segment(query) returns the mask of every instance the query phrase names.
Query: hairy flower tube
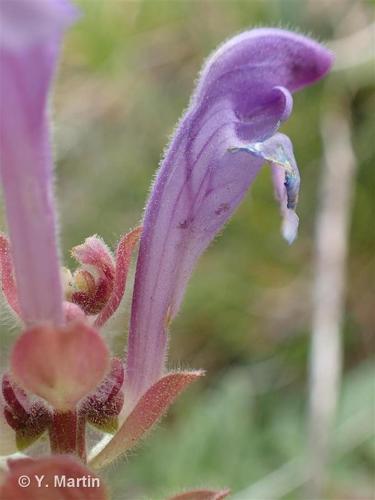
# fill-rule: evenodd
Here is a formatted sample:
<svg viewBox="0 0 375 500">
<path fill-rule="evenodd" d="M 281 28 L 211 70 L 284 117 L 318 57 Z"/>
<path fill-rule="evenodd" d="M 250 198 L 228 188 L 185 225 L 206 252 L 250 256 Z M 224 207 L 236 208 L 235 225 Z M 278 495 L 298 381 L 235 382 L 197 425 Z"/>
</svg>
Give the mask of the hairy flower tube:
<svg viewBox="0 0 375 500">
<path fill-rule="evenodd" d="M 236 209 L 265 161 L 271 164 L 274 174 L 275 189 L 283 218 L 282 233 L 290 244 L 297 234 L 298 218 L 295 212 L 299 187 L 299 175 L 293 154 L 291 142 L 286 136 L 277 132 L 280 124 L 288 118 L 292 109 L 292 93 L 321 78 L 330 68 L 332 57 L 323 47 L 308 38 L 278 29 L 258 29 L 241 34 L 222 45 L 208 60 L 202 72 L 188 109 L 179 124 L 161 166 L 146 209 L 135 280 L 129 341 L 126 386 L 131 400 L 135 401 L 165 370 L 168 326 L 178 311 L 187 283 L 197 260 Z"/>
<path fill-rule="evenodd" d="M 3 0 L 0 4 L 1 23 L 0 46 L 0 170 L 9 236 L 0 235 L 0 268 L 2 288 L 6 301 L 21 325 L 13 346 L 8 367 L 2 367 L 2 394 L 0 398 L 0 455 L 10 455 L 17 450 L 26 454 L 35 441 L 48 435 L 52 456 L 4 462 L 7 470 L 0 492 L 10 492 L 23 500 L 15 481 L 16 471 L 29 470 L 48 471 L 71 469 L 78 475 L 87 462 L 94 468 L 103 467 L 134 446 L 159 419 L 182 391 L 203 374 L 201 370 L 167 371 L 168 329 L 181 304 L 186 286 L 199 257 L 233 214 L 265 161 L 271 165 L 275 192 L 282 216 L 282 234 L 289 244 L 296 238 L 298 223 L 296 212 L 300 181 L 291 141 L 277 130 L 292 111 L 292 93 L 322 78 L 331 66 L 332 56 L 326 49 L 309 38 L 279 29 L 257 29 L 238 35 L 221 46 L 206 62 L 187 110 L 181 119 L 160 167 L 140 226 L 123 235 L 114 254 L 99 236 L 91 236 L 71 251 L 79 266 L 73 271 L 64 268 L 59 257 L 53 189 L 53 164 L 49 139 L 47 103 L 63 33 L 76 17 L 76 11 L 67 0 Z M 128 342 L 123 359 L 112 357 L 102 328 L 119 307 L 125 291 L 131 257 L 140 238 L 140 245 L 135 277 Z M 224 498 L 228 491 L 202 490 L 182 493 L 173 498 Z M 92 449 L 88 449 L 85 437 L 87 425 L 96 427 L 101 437 Z M 105 489 L 101 489 L 97 498 L 106 498 Z"/>
</svg>

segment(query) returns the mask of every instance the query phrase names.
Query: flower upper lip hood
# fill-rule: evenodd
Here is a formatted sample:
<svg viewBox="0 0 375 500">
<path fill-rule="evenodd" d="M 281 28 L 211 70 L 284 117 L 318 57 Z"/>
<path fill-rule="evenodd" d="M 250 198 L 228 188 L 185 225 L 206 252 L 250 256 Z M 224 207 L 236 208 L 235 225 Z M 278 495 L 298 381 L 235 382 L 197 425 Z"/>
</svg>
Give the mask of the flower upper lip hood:
<svg viewBox="0 0 375 500">
<path fill-rule="evenodd" d="M 219 85 L 220 81 L 232 74 L 237 75 L 241 72 L 249 73 L 241 76 L 243 83 L 248 83 L 250 73 L 255 82 L 261 82 L 264 90 L 277 84 L 285 87 L 292 92 L 296 91 L 319 80 L 330 70 L 333 60 L 333 54 L 317 42 L 303 35 L 277 28 L 259 28 L 241 33 L 221 45 L 207 62 L 202 71 L 193 99 L 197 100 L 198 96 L 202 96 L 207 94 L 212 85 Z"/>
<path fill-rule="evenodd" d="M 329 51 L 309 38 L 282 30 L 266 28 L 245 32 L 224 43 L 206 62 L 187 110 L 180 121 L 161 164 L 145 213 L 136 274 L 128 345 L 126 385 L 129 399 L 135 401 L 163 373 L 166 355 L 168 325 L 178 311 L 188 280 L 198 258 L 236 209 L 265 160 L 270 162 L 274 171 L 275 190 L 283 218 L 283 235 L 290 243 L 295 237 L 299 220 L 294 210 L 298 198 L 299 176 L 290 141 L 287 137 L 276 133 L 280 125 L 291 113 L 293 100 L 291 93 L 322 78 L 330 68 L 333 58 Z M 284 172 L 282 177 L 276 173 L 279 168 Z"/>
</svg>

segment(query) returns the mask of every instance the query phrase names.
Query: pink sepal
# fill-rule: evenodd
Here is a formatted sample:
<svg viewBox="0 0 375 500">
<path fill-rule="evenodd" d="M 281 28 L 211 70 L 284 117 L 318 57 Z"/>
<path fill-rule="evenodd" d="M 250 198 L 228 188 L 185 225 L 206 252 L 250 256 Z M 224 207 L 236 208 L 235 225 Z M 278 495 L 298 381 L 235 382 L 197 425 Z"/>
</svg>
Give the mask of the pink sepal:
<svg viewBox="0 0 375 500">
<path fill-rule="evenodd" d="M 107 465 L 119 456 L 136 445 L 139 440 L 151 429 L 168 409 L 180 393 L 190 385 L 194 381 L 204 375 L 204 371 L 198 371 L 180 372 L 171 372 L 161 378 L 145 392 L 113 438 L 101 452 L 97 456 L 92 459 L 91 465 L 95 468 L 100 468 Z"/>
<path fill-rule="evenodd" d="M 111 251 L 100 237 L 95 235 L 87 238 L 83 244 L 77 246 L 72 249 L 72 256 L 83 266 L 74 273 L 75 282 L 78 289 L 73 292 L 71 298 L 73 302 L 81 307 L 86 314 L 91 315 L 98 314 L 107 302 L 112 293 L 115 273 L 115 263 Z"/>
<path fill-rule="evenodd" d="M 83 244 L 75 246 L 72 250 L 72 255 L 81 265 L 90 265 L 95 267 L 102 271 L 107 276 L 112 276 L 114 272 L 114 261 L 110 249 L 99 236 L 96 235 L 88 237 Z"/>
<path fill-rule="evenodd" d="M 124 368 L 121 360 L 117 358 L 112 358 L 111 369 L 100 385 L 96 388 L 95 392 L 87 397 L 83 400 L 80 409 L 80 414 L 85 415 L 89 423 L 101 429 L 106 430 L 117 425 L 117 418 L 121 411 L 124 400 L 122 389 L 124 378 Z"/>
<path fill-rule="evenodd" d="M 27 417 L 30 410 L 31 402 L 25 392 L 13 382 L 9 376 L 9 374 L 5 373 L 2 379 L 2 392 L 4 399 L 8 406 L 12 408 L 13 413 L 21 420 Z"/>
<path fill-rule="evenodd" d="M 85 314 L 81 308 L 77 305 L 73 303 L 68 301 L 64 301 L 63 306 L 64 316 L 66 323 L 76 320 L 84 321 L 86 317 Z"/>
<path fill-rule="evenodd" d="M 16 438 L 16 434 L 14 430 L 10 427 L 6 420 L 4 413 L 4 403 L 0 394 L 0 457 L 9 455 L 15 453 L 17 450 Z M 0 484 L 1 482 L 1 468 L 0 470 Z"/>
<path fill-rule="evenodd" d="M 196 489 L 196 490 L 187 491 L 183 493 L 181 493 L 169 498 L 168 500 L 221 500 L 228 496 L 230 492 L 228 489 L 220 490 Z"/>
<path fill-rule="evenodd" d="M 111 294 L 107 303 L 98 316 L 95 321 L 94 326 L 98 327 L 102 327 L 107 320 L 112 316 L 119 306 L 125 291 L 127 277 L 132 253 L 133 250 L 140 237 L 142 231 L 142 227 L 138 227 L 133 230 L 121 238 L 116 251 L 115 275 L 113 289 Z"/>
<path fill-rule="evenodd" d="M 28 458 L 8 461 L 9 472 L 5 475 L 4 481 L 0 487 L 0 498 L 5 500 L 104 500 L 108 499 L 103 482 L 81 463 L 80 463 L 70 456 L 62 455 L 57 455 L 34 459 Z M 66 481 L 71 480 L 71 484 L 59 485 L 58 479 L 64 481 L 64 477 Z M 26 484 L 29 478 L 30 484 Z"/>
<path fill-rule="evenodd" d="M 28 447 L 44 433 L 50 424 L 51 420 L 51 413 L 45 405 L 40 399 L 31 400 L 25 392 L 13 382 L 7 373 L 3 375 L 2 384 L 2 392 L 4 399 L 4 407 L 1 409 L 8 425 L 16 432 L 15 439 L 18 450 L 22 450 Z"/>
<path fill-rule="evenodd" d="M 61 411 L 66 411 L 74 407 L 78 401 L 95 389 L 98 384 L 103 378 L 109 365 L 109 356 L 107 348 L 97 331 L 82 322 L 74 321 L 65 327 L 57 328 L 46 324 L 29 329 L 18 338 L 11 354 L 11 366 L 15 379 L 22 387 L 47 400 L 52 406 Z"/>
<path fill-rule="evenodd" d="M 10 244 L 6 236 L 0 233 L 0 272 L 1 284 L 2 290 L 8 304 L 18 316 L 21 316 L 14 273 L 11 252 L 10 248 Z"/>
</svg>

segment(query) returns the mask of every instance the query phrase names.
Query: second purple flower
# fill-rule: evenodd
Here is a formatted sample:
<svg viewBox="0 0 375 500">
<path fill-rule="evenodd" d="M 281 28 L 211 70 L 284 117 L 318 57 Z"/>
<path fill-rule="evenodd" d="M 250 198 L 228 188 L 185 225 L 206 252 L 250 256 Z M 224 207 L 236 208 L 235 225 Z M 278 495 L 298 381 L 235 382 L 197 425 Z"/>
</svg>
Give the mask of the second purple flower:
<svg viewBox="0 0 375 500">
<path fill-rule="evenodd" d="M 332 62 L 332 55 L 323 47 L 309 38 L 279 29 L 257 29 L 236 36 L 220 47 L 208 60 L 202 72 L 188 109 L 180 121 L 160 168 L 146 210 L 135 281 L 127 360 L 127 388 L 129 400 L 135 402 L 146 389 L 163 374 L 166 354 L 168 325 L 178 311 L 189 278 L 198 258 L 234 212 L 265 161 L 271 163 L 275 190 L 283 219 L 282 234 L 290 244 L 296 236 L 298 225 L 296 209 L 300 181 L 291 142 L 286 136 L 277 132 L 280 124 L 288 118 L 292 109 L 292 93 L 316 81 L 328 72 Z"/>
</svg>

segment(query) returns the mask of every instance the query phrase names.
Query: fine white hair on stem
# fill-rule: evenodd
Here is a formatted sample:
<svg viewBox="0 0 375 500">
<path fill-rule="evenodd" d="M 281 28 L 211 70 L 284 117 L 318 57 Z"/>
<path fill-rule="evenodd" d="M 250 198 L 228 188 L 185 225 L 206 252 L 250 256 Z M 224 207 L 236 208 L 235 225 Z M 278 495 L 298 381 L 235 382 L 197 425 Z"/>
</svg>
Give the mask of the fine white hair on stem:
<svg viewBox="0 0 375 500">
<path fill-rule="evenodd" d="M 353 183 L 356 167 L 356 162 L 351 143 L 351 134 L 348 116 L 330 111 L 323 117 L 322 130 L 325 167 L 321 178 L 319 207 L 316 224 L 315 263 L 315 278 L 313 286 L 313 311 L 310 362 L 310 385 L 308 466 L 309 470 L 308 498 L 324 498 L 324 493 L 330 454 L 330 437 L 335 415 L 340 383 L 342 350 L 341 339 L 345 294 L 346 262 L 348 250 L 348 241 Z"/>
</svg>

